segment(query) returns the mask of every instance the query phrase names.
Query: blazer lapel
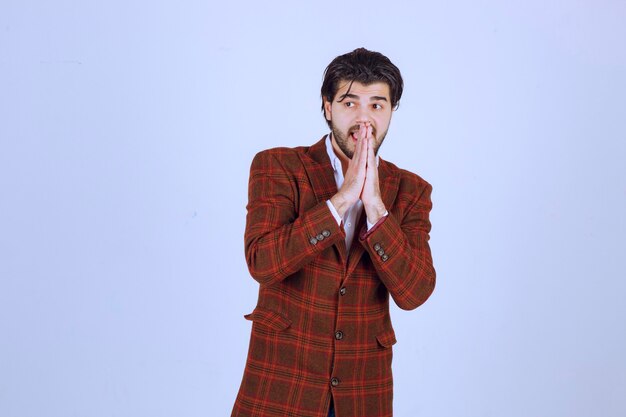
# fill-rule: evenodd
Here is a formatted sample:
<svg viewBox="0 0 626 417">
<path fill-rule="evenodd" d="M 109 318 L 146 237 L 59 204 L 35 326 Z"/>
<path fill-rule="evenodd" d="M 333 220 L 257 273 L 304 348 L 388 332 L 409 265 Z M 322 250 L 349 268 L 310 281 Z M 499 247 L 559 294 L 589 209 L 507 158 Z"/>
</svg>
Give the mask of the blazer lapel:
<svg viewBox="0 0 626 417">
<path fill-rule="evenodd" d="M 326 145 L 325 143 L 326 135 L 319 141 L 310 147 L 301 158 L 310 181 L 317 200 L 319 202 L 326 201 L 338 192 L 331 163 L 326 150 Z"/>
<path fill-rule="evenodd" d="M 325 141 L 327 134 L 322 139 L 307 149 L 302 158 L 301 158 L 318 203 L 326 201 L 336 194 L 338 190 L 334 175 L 334 171 L 327 153 Z M 339 252 L 341 259 L 345 260 L 347 256 L 345 242 L 346 241 L 342 240 L 334 245 Z"/>
<path fill-rule="evenodd" d="M 387 210 L 390 211 L 394 204 L 398 191 L 400 179 L 400 173 L 398 168 L 387 162 L 379 158 L 379 179 L 381 191 L 381 196 Z"/>
</svg>

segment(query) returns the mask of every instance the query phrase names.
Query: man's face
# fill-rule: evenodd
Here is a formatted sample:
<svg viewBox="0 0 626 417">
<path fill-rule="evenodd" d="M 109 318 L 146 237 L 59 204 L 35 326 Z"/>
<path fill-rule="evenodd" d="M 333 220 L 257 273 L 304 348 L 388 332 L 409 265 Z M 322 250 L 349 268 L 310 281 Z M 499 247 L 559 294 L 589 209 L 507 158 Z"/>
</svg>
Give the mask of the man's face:
<svg viewBox="0 0 626 417">
<path fill-rule="evenodd" d="M 388 83 L 378 82 L 367 85 L 354 81 L 351 86 L 349 81 L 342 80 L 339 84 L 339 88 L 332 102 L 324 101 L 325 118 L 330 121 L 333 137 L 333 141 L 346 158 L 351 159 L 354 153 L 360 125 L 368 122 L 372 127 L 372 135 L 374 139 L 374 151 L 377 152 L 387 133 L 392 115 L 392 109 Z"/>
</svg>

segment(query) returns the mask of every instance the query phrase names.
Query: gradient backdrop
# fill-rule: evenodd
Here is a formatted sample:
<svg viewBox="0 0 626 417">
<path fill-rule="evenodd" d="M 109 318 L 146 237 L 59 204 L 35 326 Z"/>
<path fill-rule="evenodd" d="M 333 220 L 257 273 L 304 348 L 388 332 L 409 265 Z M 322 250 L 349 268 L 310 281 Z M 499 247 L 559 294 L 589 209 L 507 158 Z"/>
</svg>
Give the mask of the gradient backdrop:
<svg viewBox="0 0 626 417">
<path fill-rule="evenodd" d="M 406 90 L 380 155 L 422 176 L 434 185 L 431 244 L 439 281 L 434 294 L 424 306 L 412 312 L 392 310 L 398 341 L 394 353 L 395 415 L 402 417 L 621 417 L 626 415 L 626 36 L 626 1 L 598 1 L 350 2 L 208 1 L 53 1 L 3 0 L 0 6 L 0 417 L 208 417 L 229 415 L 242 376 L 251 325 L 241 317 L 255 307 L 257 286 L 246 270 L 243 247 L 248 168 L 255 152 L 270 147 L 314 144 L 326 131 L 318 97 L 324 67 L 337 55 L 362 46 L 385 53 L 401 68 Z"/>
</svg>

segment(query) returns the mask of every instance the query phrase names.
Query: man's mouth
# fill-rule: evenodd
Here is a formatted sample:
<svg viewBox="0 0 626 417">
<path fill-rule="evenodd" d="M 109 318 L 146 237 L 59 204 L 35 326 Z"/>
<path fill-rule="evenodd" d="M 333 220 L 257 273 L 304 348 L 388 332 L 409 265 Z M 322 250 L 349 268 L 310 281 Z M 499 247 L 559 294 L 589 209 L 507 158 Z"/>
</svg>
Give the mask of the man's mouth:
<svg viewBox="0 0 626 417">
<path fill-rule="evenodd" d="M 357 141 L 359 136 L 360 130 L 360 126 L 356 125 L 349 130 L 349 134 L 355 142 Z"/>
<path fill-rule="evenodd" d="M 349 130 L 348 134 L 353 140 L 353 141 L 357 142 L 360 132 L 360 126 L 355 126 Z M 373 129 L 372 132 L 372 136 L 375 137 L 375 129 Z"/>
</svg>

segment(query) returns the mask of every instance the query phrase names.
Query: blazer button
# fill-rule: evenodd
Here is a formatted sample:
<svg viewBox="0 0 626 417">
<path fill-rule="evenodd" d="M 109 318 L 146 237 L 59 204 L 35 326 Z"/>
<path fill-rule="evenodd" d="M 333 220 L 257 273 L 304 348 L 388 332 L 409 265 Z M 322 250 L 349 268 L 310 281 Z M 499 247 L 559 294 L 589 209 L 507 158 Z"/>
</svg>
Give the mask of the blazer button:
<svg viewBox="0 0 626 417">
<path fill-rule="evenodd" d="M 312 245 L 316 245 L 318 243 L 318 239 L 315 237 L 311 237 L 309 241 Z"/>
<path fill-rule="evenodd" d="M 323 230 L 321 234 L 325 237 L 329 237 L 331 234 L 332 233 L 328 230 Z"/>
<path fill-rule="evenodd" d="M 335 337 L 338 341 L 339 340 L 343 339 L 344 335 L 342 331 L 338 331 L 335 333 Z"/>
<path fill-rule="evenodd" d="M 382 256 L 386 254 L 385 253 L 383 249 L 380 249 L 377 251 L 378 255 Z"/>
<path fill-rule="evenodd" d="M 383 254 L 381 258 L 383 262 L 387 261 L 389 257 L 387 254 Z"/>
<path fill-rule="evenodd" d="M 322 234 L 318 234 L 316 237 L 318 241 L 321 241 L 325 239 L 325 236 Z"/>
<path fill-rule="evenodd" d="M 338 378 L 334 377 L 331 380 L 331 384 L 333 387 L 337 387 L 338 386 L 340 381 L 339 380 Z"/>
<path fill-rule="evenodd" d="M 344 287 L 343 286 L 340 290 L 340 295 L 342 295 L 342 296 L 346 294 L 346 288 Z"/>
<path fill-rule="evenodd" d="M 373 249 L 376 251 L 378 251 L 383 247 L 379 244 L 381 243 L 375 243 L 373 247 Z"/>
</svg>

